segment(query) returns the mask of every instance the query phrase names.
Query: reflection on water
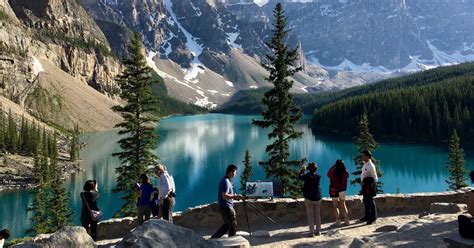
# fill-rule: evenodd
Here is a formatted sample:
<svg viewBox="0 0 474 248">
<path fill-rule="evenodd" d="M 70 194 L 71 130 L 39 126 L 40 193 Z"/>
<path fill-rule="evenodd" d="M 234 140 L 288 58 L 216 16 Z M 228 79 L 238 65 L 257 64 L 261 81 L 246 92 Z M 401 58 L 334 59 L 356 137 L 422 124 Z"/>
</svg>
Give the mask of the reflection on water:
<svg viewBox="0 0 474 248">
<path fill-rule="evenodd" d="M 241 166 L 245 150 L 250 149 L 254 166 L 253 180 L 266 179 L 263 170 L 256 165 L 258 161 L 266 158 L 265 151 L 268 131 L 251 125 L 252 116 L 212 115 L 177 117 L 162 120 L 158 129 L 159 137 L 159 146 L 157 152 L 175 178 L 178 196 L 176 210 L 215 201 L 217 181 L 223 176 L 226 166 L 231 163 Z M 401 192 L 445 191 L 447 186 L 444 181 L 448 174 L 444 165 L 447 158 L 446 148 L 427 145 L 404 145 L 385 142 L 375 153 L 376 157 L 382 161 L 384 191 L 393 193 L 399 188 Z M 115 184 L 115 169 L 120 161 L 110 155 L 119 149 L 116 142 L 120 138 L 114 131 L 82 135 L 81 140 L 88 144 L 81 152 L 83 172 L 78 173 L 66 182 L 71 198 L 71 202 L 76 214 L 74 221 L 78 223 L 81 204 L 79 195 L 86 180 L 97 179 L 101 195 L 99 206 L 104 210 L 105 218 L 109 218 L 122 205 L 117 195 L 110 193 Z M 352 160 L 356 150 L 351 140 L 343 140 L 317 137 L 303 124 L 297 128 L 305 133 L 303 138 L 291 144 L 292 157 L 307 157 L 309 161 L 316 161 L 319 165 L 319 172 L 323 174 L 322 183 L 323 194 L 327 196 L 329 181 L 325 175 L 328 169 L 336 159 L 343 159 L 351 172 L 355 169 Z M 32 200 L 32 195 L 24 191 L 1 193 L 0 228 L 9 228 L 15 236 L 21 236 L 30 225 L 26 208 Z M 473 154 L 467 153 L 468 169 L 472 169 Z M 359 189 L 355 186 L 349 186 L 348 194 L 355 194 Z"/>
</svg>

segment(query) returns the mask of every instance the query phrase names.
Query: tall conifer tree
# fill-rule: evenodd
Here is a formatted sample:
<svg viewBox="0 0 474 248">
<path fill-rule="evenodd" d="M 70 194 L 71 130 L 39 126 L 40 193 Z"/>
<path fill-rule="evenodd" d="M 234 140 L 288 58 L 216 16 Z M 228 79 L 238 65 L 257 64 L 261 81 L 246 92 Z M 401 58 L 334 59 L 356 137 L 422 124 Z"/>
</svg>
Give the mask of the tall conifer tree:
<svg viewBox="0 0 474 248">
<path fill-rule="evenodd" d="M 375 140 L 373 136 L 369 130 L 369 122 L 368 117 L 366 111 L 361 117 L 358 125 L 359 133 L 357 137 L 355 137 L 355 144 L 358 151 L 358 155 L 354 159 L 354 161 L 356 166 L 356 170 L 352 174 L 357 177 L 351 181 L 351 184 L 361 183 L 360 178 L 361 173 L 364 162 L 362 161 L 360 153 L 366 150 L 368 150 L 372 152 L 378 148 L 379 144 Z M 372 162 L 375 164 L 377 173 L 379 180 L 377 184 L 378 188 L 377 187 L 378 192 L 383 192 L 381 188 L 383 184 L 380 179 L 383 175 L 380 168 L 380 161 L 373 157 L 372 158 Z"/>
<path fill-rule="evenodd" d="M 457 132 L 455 128 L 451 137 L 449 147 L 450 151 L 449 156 L 449 161 L 445 164 L 449 172 L 449 178 L 445 181 L 449 184 L 449 189 L 453 190 L 457 190 L 467 186 L 466 181 L 467 178 L 466 175 L 464 151 L 461 147 L 460 143 L 460 139 Z"/>
<path fill-rule="evenodd" d="M 287 22 L 281 3 L 277 3 L 274 12 L 273 35 L 272 40 L 266 44 L 271 49 L 272 53 L 266 56 L 269 63 L 262 66 L 271 74 L 266 80 L 275 86 L 266 92 L 262 101 L 264 108 L 262 112 L 263 120 L 253 120 L 253 124 L 262 128 L 270 128 L 273 130 L 268 134 L 268 138 L 274 142 L 266 147 L 266 151 L 269 156 L 269 160 L 259 162 L 266 172 L 267 177 L 272 177 L 282 183 L 283 190 L 285 195 L 295 196 L 299 195 L 300 188 L 299 184 L 296 180 L 298 171 L 297 167 L 302 165 L 305 160 L 290 160 L 289 145 L 290 141 L 300 138 L 302 133 L 295 130 L 294 125 L 298 123 L 302 116 L 301 110 L 294 104 L 293 97 L 289 92 L 293 85 L 293 81 L 287 78 L 292 76 L 302 68 L 293 68 L 297 57 L 297 48 L 293 49 L 289 48 L 286 42 L 288 31 L 286 28 Z"/>
<path fill-rule="evenodd" d="M 50 232 L 50 221 L 48 217 L 48 211 L 47 207 L 49 203 L 50 195 L 48 189 L 48 177 L 47 175 L 49 170 L 44 167 L 47 167 L 47 161 L 42 154 L 41 150 L 34 156 L 33 175 L 38 184 L 37 188 L 33 191 L 34 197 L 32 203 L 27 210 L 32 212 L 31 220 L 33 224 L 32 228 L 27 232 L 34 235 L 46 233 Z"/>
<path fill-rule="evenodd" d="M 57 141 L 57 136 L 55 133 L 52 142 L 52 154 L 50 159 L 51 179 L 51 186 L 52 198 L 50 202 L 49 212 L 49 216 L 52 230 L 55 231 L 67 225 L 72 223 L 72 217 L 73 213 L 69 207 L 69 197 L 66 189 L 63 184 L 64 184 L 64 180 L 62 176 L 62 170 L 59 161 Z"/>
<path fill-rule="evenodd" d="M 246 191 L 246 184 L 250 179 L 253 173 L 252 171 L 252 167 L 250 151 L 247 149 L 245 152 L 245 156 L 243 161 L 244 169 L 241 175 L 240 181 L 241 185 L 241 189 L 244 193 L 248 193 Z"/>
<path fill-rule="evenodd" d="M 118 142 L 122 150 L 112 155 L 119 157 L 122 163 L 116 170 L 117 174 L 117 184 L 113 191 L 121 194 L 120 198 L 125 201 L 121 208 L 116 214 L 116 216 L 131 216 L 136 214 L 136 196 L 133 187 L 133 183 L 139 180 L 139 176 L 155 163 L 157 157 L 153 152 L 157 147 L 157 134 L 155 128 L 158 119 L 153 113 L 158 113 L 157 104 L 152 94 L 152 87 L 153 81 L 151 68 L 147 66 L 139 34 L 135 33 L 134 37 L 128 47 L 128 57 L 122 61 L 126 69 L 118 76 L 117 81 L 121 89 L 121 98 L 127 101 L 126 106 L 114 106 L 113 110 L 120 113 L 125 120 L 115 126 L 120 129 L 119 134 L 125 136 Z"/>
<path fill-rule="evenodd" d="M 17 126 L 14 120 L 13 115 L 10 108 L 8 116 L 8 124 L 5 143 L 6 147 L 6 149 L 11 153 L 16 153 L 17 151 L 17 145 L 18 139 Z"/>
<path fill-rule="evenodd" d="M 74 129 L 71 140 L 70 151 L 70 159 L 71 161 L 75 161 L 79 158 L 80 154 L 79 155 L 80 150 L 79 143 L 79 137 L 78 139 L 79 133 L 79 127 L 76 123 L 76 125 L 74 128 Z"/>
</svg>

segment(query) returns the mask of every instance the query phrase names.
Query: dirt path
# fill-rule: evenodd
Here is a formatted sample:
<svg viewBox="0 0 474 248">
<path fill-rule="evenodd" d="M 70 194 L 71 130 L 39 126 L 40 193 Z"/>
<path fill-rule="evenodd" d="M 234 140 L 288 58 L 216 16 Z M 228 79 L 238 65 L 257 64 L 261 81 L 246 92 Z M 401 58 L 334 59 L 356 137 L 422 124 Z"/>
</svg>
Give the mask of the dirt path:
<svg viewBox="0 0 474 248">
<path fill-rule="evenodd" d="M 430 215 L 419 218 L 417 215 L 411 215 L 379 218 L 376 224 L 370 225 L 354 221 L 348 226 L 337 227 L 332 223 L 322 225 L 322 235 L 312 238 L 308 238 L 308 228 L 304 222 L 296 226 L 273 226 L 271 225 L 258 227 L 254 230 L 265 230 L 269 231 L 270 236 L 250 237 L 244 232 L 239 232 L 249 240 L 252 247 L 269 247 L 273 248 L 282 247 L 384 247 L 392 247 L 396 246 L 407 247 L 447 247 L 442 238 L 449 236 L 457 236 L 457 218 L 458 214 L 444 214 L 442 215 Z M 384 231 L 376 232 L 377 228 L 391 228 L 386 226 L 392 226 L 397 228 L 397 231 Z M 197 232 L 206 238 L 214 230 L 198 230 Z M 360 240 L 353 241 L 356 237 Z"/>
</svg>

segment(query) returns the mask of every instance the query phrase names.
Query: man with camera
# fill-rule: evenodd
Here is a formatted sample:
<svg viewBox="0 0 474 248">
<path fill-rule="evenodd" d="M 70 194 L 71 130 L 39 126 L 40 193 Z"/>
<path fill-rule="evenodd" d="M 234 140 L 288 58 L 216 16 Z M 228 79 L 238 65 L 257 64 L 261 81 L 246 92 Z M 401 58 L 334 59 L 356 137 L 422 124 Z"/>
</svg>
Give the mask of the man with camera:
<svg viewBox="0 0 474 248">
<path fill-rule="evenodd" d="M 159 190 L 160 209 L 162 212 L 163 219 L 168 221 L 172 223 L 173 222 L 172 215 L 172 210 L 175 204 L 175 196 L 176 198 L 175 189 L 175 185 L 173 177 L 167 172 L 166 166 L 162 164 L 158 164 L 155 168 L 155 173 L 159 179 Z"/>
<path fill-rule="evenodd" d="M 228 237 L 235 236 L 236 232 L 237 223 L 236 218 L 236 213 L 233 207 L 233 200 L 240 200 L 244 198 L 240 195 L 234 194 L 232 182 L 231 181 L 236 176 L 237 166 L 232 164 L 227 167 L 226 171 L 226 175 L 220 180 L 218 188 L 218 200 L 219 210 L 222 217 L 224 223 L 211 237 L 211 239 L 220 238 L 228 231 Z"/>
</svg>

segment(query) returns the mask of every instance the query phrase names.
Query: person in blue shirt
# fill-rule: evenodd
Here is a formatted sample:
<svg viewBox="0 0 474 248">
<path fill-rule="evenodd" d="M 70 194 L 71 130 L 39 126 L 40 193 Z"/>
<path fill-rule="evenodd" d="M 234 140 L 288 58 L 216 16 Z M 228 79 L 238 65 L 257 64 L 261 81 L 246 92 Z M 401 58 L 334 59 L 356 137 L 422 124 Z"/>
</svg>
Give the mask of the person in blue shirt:
<svg viewBox="0 0 474 248">
<path fill-rule="evenodd" d="M 312 162 L 308 164 L 308 169 L 310 171 L 305 174 L 306 169 L 304 166 L 299 174 L 298 179 L 304 181 L 303 191 L 303 195 L 305 199 L 305 204 L 309 226 L 310 233 L 309 237 L 320 236 L 321 226 L 320 210 L 321 204 L 321 200 L 322 198 L 320 185 L 321 175 L 316 172 L 318 167 L 317 167 L 316 163 Z M 316 225 L 316 231 L 314 226 Z"/>
<path fill-rule="evenodd" d="M 138 203 L 138 223 L 139 225 L 143 224 L 143 222 L 148 220 L 150 219 L 151 211 L 151 206 L 150 208 L 151 200 L 151 195 L 154 190 L 153 191 L 153 186 L 150 182 L 149 178 L 146 174 L 142 174 L 140 177 L 142 184 L 141 184 L 137 193 L 139 198 Z"/>
<path fill-rule="evenodd" d="M 218 188 L 218 195 L 217 195 L 219 210 L 224 223 L 211 237 L 211 239 L 217 238 L 221 238 L 224 234 L 228 232 L 228 237 L 235 236 L 236 232 L 237 223 L 236 218 L 236 213 L 233 207 L 233 200 L 240 200 L 244 198 L 241 195 L 235 194 L 233 190 L 232 179 L 236 176 L 237 166 L 232 164 L 227 167 L 226 171 L 226 175 L 220 180 Z"/>
</svg>

